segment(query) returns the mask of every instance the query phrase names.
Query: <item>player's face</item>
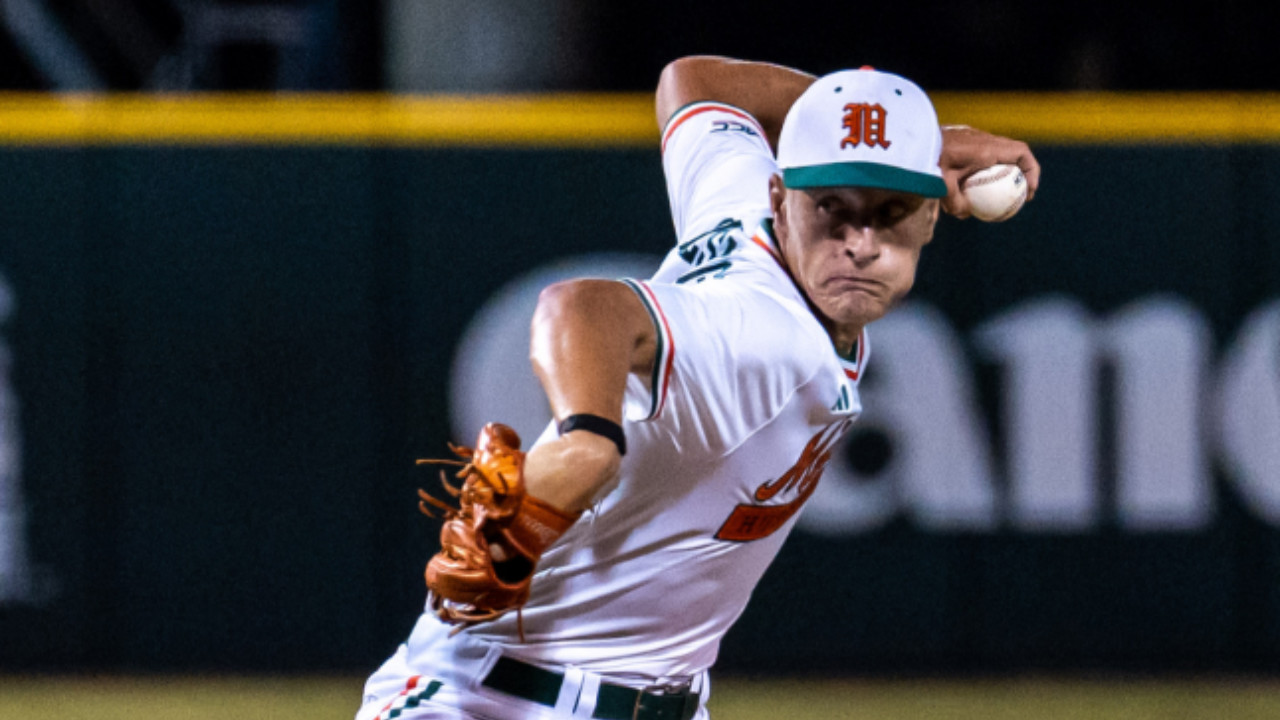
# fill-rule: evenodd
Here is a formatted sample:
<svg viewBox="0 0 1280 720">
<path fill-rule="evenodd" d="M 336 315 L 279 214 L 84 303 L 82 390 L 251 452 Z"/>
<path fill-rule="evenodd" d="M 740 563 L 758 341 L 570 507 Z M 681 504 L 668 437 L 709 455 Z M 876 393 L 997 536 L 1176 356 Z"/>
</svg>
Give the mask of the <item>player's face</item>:
<svg viewBox="0 0 1280 720">
<path fill-rule="evenodd" d="M 775 176 L 771 194 L 778 240 L 792 274 L 809 299 L 836 329 L 855 332 L 883 315 L 912 288 L 921 251 L 932 238 L 940 203 L 917 195 L 874 188 L 832 188 L 797 190 L 782 188 L 780 178 Z"/>
</svg>

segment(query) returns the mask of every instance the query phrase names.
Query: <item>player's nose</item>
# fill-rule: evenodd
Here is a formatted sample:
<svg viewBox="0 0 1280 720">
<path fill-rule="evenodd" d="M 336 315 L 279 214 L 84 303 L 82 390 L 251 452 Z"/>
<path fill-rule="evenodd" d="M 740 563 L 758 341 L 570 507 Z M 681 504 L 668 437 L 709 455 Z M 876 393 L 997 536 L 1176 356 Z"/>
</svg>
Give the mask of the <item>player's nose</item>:
<svg viewBox="0 0 1280 720">
<path fill-rule="evenodd" d="M 858 264 L 864 264 L 873 260 L 880 255 L 880 243 L 877 231 L 874 227 L 867 224 L 850 223 L 844 225 L 841 230 L 841 239 L 844 252 Z"/>
</svg>

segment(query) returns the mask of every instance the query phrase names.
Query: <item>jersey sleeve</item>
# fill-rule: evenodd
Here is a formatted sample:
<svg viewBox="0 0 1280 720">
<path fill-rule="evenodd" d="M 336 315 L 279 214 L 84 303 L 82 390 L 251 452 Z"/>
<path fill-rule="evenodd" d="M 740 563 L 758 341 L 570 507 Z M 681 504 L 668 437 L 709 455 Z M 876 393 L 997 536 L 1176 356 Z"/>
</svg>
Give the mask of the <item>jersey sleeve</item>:
<svg viewBox="0 0 1280 720">
<path fill-rule="evenodd" d="M 769 211 L 768 180 L 777 169 L 773 153 L 757 120 L 744 110 L 722 103 L 698 102 L 682 108 L 669 121 L 662 135 L 663 163 L 672 215 L 677 237 L 681 242 L 713 228 L 727 218 L 764 217 Z"/>
</svg>

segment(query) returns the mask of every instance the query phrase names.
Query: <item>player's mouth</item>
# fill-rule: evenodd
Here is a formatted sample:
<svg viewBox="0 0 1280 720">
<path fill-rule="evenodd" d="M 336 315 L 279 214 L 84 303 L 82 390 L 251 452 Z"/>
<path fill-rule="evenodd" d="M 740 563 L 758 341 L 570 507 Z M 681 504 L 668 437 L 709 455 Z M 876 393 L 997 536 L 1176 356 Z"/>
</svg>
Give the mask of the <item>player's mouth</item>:
<svg viewBox="0 0 1280 720">
<path fill-rule="evenodd" d="M 879 296 L 883 291 L 885 287 L 884 283 L 873 279 L 854 276 L 837 276 L 827 280 L 824 284 L 829 290 L 837 292 L 859 292 Z"/>
</svg>

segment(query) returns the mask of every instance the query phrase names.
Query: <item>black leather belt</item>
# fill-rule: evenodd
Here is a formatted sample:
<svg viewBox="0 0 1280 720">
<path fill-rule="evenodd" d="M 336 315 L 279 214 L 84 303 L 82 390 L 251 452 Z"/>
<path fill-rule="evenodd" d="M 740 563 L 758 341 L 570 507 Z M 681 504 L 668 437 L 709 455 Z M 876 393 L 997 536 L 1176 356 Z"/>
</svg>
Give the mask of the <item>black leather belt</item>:
<svg viewBox="0 0 1280 720">
<path fill-rule="evenodd" d="M 699 708 L 699 693 L 691 692 L 688 688 L 657 692 L 636 689 L 601 681 L 592 717 L 604 720 L 690 720 Z M 483 681 L 483 685 L 510 695 L 551 707 L 555 706 L 564 678 L 563 673 L 545 669 L 503 655 L 499 659 Z"/>
</svg>

